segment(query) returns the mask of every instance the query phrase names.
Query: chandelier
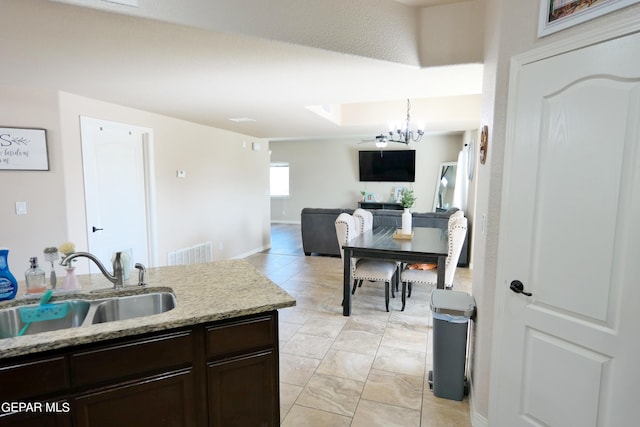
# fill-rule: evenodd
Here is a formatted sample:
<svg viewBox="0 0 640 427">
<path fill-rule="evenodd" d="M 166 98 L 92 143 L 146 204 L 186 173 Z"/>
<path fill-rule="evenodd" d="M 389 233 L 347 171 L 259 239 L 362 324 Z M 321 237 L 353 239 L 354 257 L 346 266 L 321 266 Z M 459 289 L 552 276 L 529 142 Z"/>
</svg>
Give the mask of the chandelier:
<svg viewBox="0 0 640 427">
<path fill-rule="evenodd" d="M 389 125 L 388 137 L 385 137 L 386 142 L 392 142 L 408 144 L 411 142 L 418 142 L 423 138 L 425 125 L 424 121 L 419 121 L 415 123 L 415 127 L 412 127 L 410 116 L 410 110 L 411 106 L 409 98 L 407 101 L 407 110 L 406 119 L 403 123 L 402 121 L 390 122 Z"/>
</svg>

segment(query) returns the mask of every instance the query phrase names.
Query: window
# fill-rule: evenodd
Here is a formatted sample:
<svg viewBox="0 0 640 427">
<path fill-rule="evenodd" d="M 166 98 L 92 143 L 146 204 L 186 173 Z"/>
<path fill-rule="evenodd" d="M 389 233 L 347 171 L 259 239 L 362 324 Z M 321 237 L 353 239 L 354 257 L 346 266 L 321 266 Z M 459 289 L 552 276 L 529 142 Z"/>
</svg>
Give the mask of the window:
<svg viewBox="0 0 640 427">
<path fill-rule="evenodd" d="M 289 163 L 271 163 L 270 168 L 270 197 L 289 197 Z"/>
</svg>

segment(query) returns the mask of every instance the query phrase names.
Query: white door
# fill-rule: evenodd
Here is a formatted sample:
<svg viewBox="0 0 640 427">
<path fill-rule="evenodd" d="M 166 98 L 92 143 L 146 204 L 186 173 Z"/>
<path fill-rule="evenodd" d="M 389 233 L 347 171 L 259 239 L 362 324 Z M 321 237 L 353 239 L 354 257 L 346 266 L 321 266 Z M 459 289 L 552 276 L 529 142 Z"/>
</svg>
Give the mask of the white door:
<svg viewBox="0 0 640 427">
<path fill-rule="evenodd" d="M 113 253 L 119 251 L 128 253 L 131 261 L 131 266 L 138 262 L 148 265 L 149 258 L 147 216 L 147 203 L 145 179 L 144 139 L 148 129 L 96 119 L 81 117 L 82 149 L 89 251 L 97 256 L 110 271 Z M 94 264 L 90 263 L 92 273 L 98 271 Z"/>
<path fill-rule="evenodd" d="M 495 323 L 496 342 L 493 348 L 491 411 L 489 425 L 499 427 L 538 426 L 575 427 L 609 427 L 638 425 L 638 388 L 640 381 L 640 33 L 539 60 L 522 60 L 513 63 L 509 112 Z M 508 288 L 516 280 L 521 281 L 530 297 L 513 292 Z"/>
</svg>

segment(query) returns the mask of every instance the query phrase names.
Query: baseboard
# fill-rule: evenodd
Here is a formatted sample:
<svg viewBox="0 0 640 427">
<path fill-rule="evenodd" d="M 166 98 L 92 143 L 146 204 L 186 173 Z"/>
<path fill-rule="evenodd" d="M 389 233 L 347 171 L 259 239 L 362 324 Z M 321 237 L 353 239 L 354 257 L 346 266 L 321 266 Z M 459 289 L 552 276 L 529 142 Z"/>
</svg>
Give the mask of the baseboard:
<svg viewBox="0 0 640 427">
<path fill-rule="evenodd" d="M 283 224 L 300 225 L 301 223 L 301 221 L 287 220 L 271 220 L 271 223 L 274 224 Z"/>
<path fill-rule="evenodd" d="M 474 399 L 473 384 L 471 380 L 470 385 L 470 419 L 472 427 L 488 427 L 488 419 L 483 416 L 477 412 L 475 405 Z"/>
<path fill-rule="evenodd" d="M 271 245 L 266 245 L 261 248 L 257 248 L 239 255 L 232 257 L 232 259 L 241 259 L 246 258 L 257 253 L 258 253 L 271 249 Z"/>
</svg>

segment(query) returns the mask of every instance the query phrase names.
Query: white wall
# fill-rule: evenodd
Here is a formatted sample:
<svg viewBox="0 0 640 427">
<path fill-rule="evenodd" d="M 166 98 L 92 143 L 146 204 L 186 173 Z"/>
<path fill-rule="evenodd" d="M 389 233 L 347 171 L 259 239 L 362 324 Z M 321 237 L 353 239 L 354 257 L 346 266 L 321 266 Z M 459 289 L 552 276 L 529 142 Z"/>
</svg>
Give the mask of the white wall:
<svg viewBox="0 0 640 427">
<path fill-rule="evenodd" d="M 388 201 L 393 188 L 399 186 L 414 188 L 417 199 L 413 211 L 418 212 L 428 212 L 432 210 L 436 180 L 440 163 L 447 161 L 456 161 L 463 142 L 462 133 L 453 135 L 425 136 L 422 141 L 411 144 L 409 148 L 416 150 L 416 181 L 412 183 L 383 183 L 359 182 L 358 171 L 358 150 L 376 150 L 372 143 L 360 144 L 354 141 L 334 140 L 310 141 L 270 141 L 271 162 L 288 162 L 290 166 L 290 197 L 286 199 L 273 199 L 271 205 L 271 220 L 276 221 L 299 223 L 301 210 L 306 207 L 319 208 L 356 208 L 361 196 L 360 191 L 373 192 L 380 201 Z M 387 149 L 404 149 L 404 146 L 391 144 Z"/>
<path fill-rule="evenodd" d="M 0 200 L 0 246 L 10 247 L 10 267 L 20 281 L 30 256 L 41 256 L 45 246 L 57 246 L 67 240 L 74 241 L 78 250 L 87 250 L 87 228 L 85 219 L 79 119 L 81 115 L 152 128 L 154 133 L 154 151 L 159 265 L 166 264 L 168 251 L 209 240 L 214 241 L 214 260 L 237 257 L 264 249 L 270 245 L 268 155 L 265 140 L 260 151 L 251 151 L 251 143 L 258 140 L 242 135 L 66 93 L 40 93 L 21 89 L 0 87 L 0 110 L 5 126 L 26 126 L 47 128 L 51 172 L 0 171 L 5 196 Z M 29 213 L 25 216 L 15 216 L 15 201 L 27 201 Z M 183 179 L 176 178 L 176 169 L 186 169 L 187 177 Z M 83 264 L 79 262 L 79 272 L 87 271 Z"/>
<path fill-rule="evenodd" d="M 0 186 L 2 193 L 0 200 L 0 246 L 9 248 L 9 267 L 16 279 L 21 280 L 29 265 L 28 258 L 36 255 L 44 266 L 43 249 L 47 246 L 56 246 L 65 241 L 67 234 L 65 214 L 63 207 L 65 203 L 64 184 L 61 150 L 61 136 L 57 104 L 57 95 L 53 92 L 43 92 L 0 86 L 0 125 L 10 127 L 30 127 L 46 129 L 50 171 L 0 171 Z M 17 201 L 27 202 L 27 215 L 16 216 L 15 205 Z"/>
<path fill-rule="evenodd" d="M 497 259 L 500 228 L 500 211 L 502 192 L 507 102 L 509 78 L 509 61 L 512 56 L 546 44 L 560 41 L 584 31 L 594 29 L 618 20 L 623 16 L 635 15 L 640 19 L 640 5 L 634 6 L 540 39 L 537 38 L 538 12 L 541 3 L 527 0 L 486 0 L 485 27 L 485 58 L 482 117 L 482 124 L 489 126 L 489 151 L 487 163 L 477 168 L 477 187 L 475 213 L 476 225 L 473 230 L 474 253 L 473 292 L 478 308 L 477 320 L 474 324 L 474 354 L 472 382 L 472 406 L 474 425 L 478 425 L 489 417 L 489 405 L 490 383 L 490 370 L 495 291 L 497 286 Z M 482 217 L 486 217 L 486 226 L 483 232 Z"/>
</svg>

